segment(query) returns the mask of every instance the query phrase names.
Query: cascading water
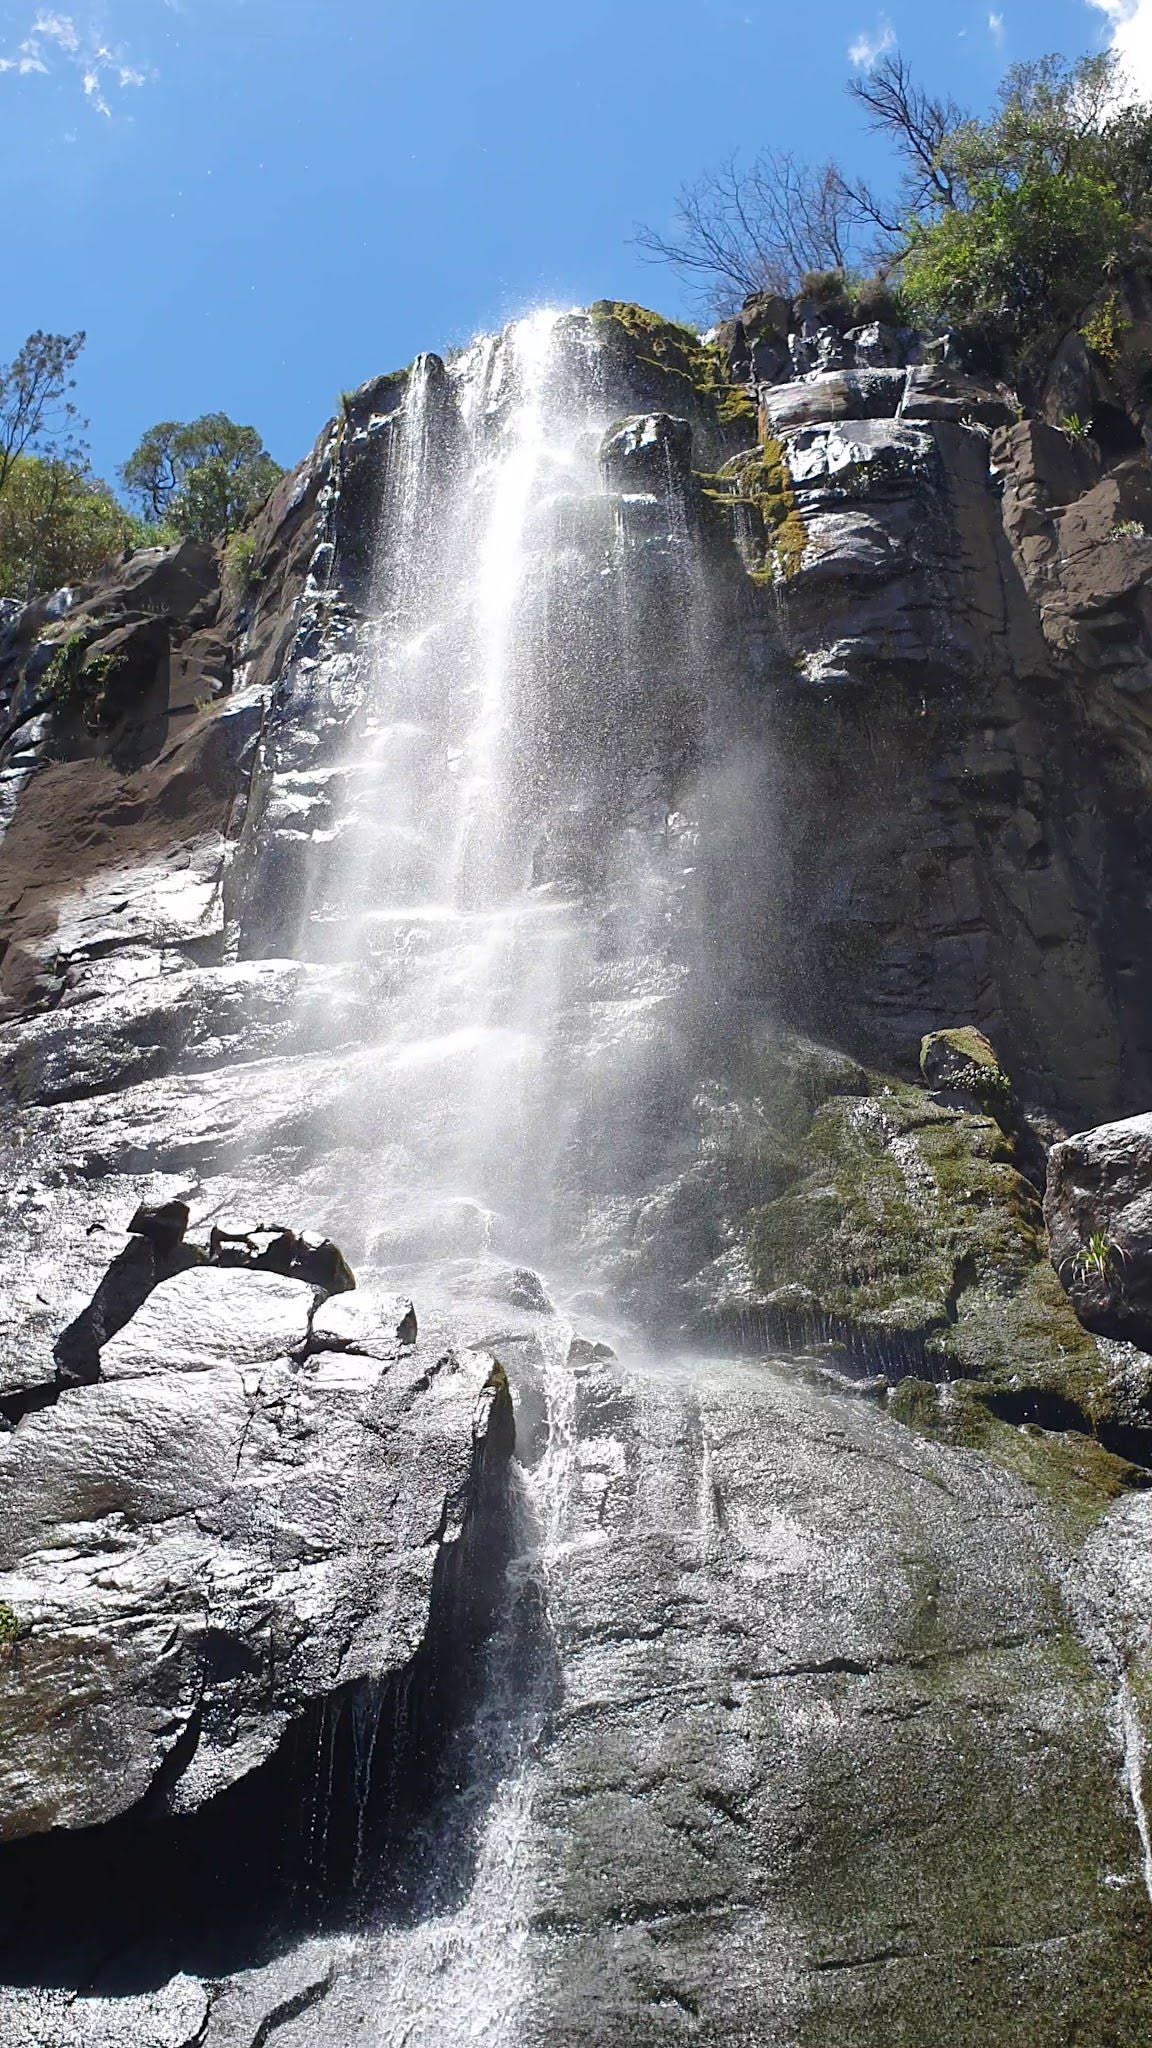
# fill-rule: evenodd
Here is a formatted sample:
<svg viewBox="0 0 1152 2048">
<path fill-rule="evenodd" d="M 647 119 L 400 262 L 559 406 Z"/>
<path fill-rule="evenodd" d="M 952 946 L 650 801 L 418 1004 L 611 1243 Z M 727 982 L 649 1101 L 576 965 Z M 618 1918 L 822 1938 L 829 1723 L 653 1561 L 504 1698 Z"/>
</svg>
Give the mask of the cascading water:
<svg viewBox="0 0 1152 2048">
<path fill-rule="evenodd" d="M 613 412 L 597 373 L 595 328 L 585 317 L 540 313 L 471 348 L 448 367 L 421 357 L 387 431 L 386 474 L 354 658 L 343 648 L 330 664 L 342 680 L 357 670 L 357 705 L 340 760 L 325 773 L 334 811 L 327 829 L 312 832 L 300 950 L 358 961 L 369 980 L 378 1033 L 369 1071 L 359 1074 L 350 1117 L 374 1130 L 374 1166 L 346 1197 L 363 1260 L 408 1289 L 431 1266 L 440 1292 L 459 1293 L 468 1260 L 544 1264 L 562 1288 L 628 1265 L 620 1205 L 661 1176 L 690 1117 L 688 1045 L 719 1008 L 723 933 L 709 930 L 706 870 L 691 802 L 702 774 L 718 768 L 706 592 L 679 479 L 667 465 L 653 487 L 605 490 L 597 449 Z"/>
<path fill-rule="evenodd" d="M 393 1285 L 516 1348 L 520 1419 L 537 1416 L 537 1446 L 523 1472 L 525 1534 L 460 1771 L 477 1808 L 462 1899 L 437 1867 L 447 1838 L 427 1844 L 425 1898 L 412 1923 L 365 1933 L 345 1991 L 387 2048 L 438 2048 L 457 2041 L 512 2042 L 528 1983 L 535 1752 L 550 1702 L 547 1656 L 523 1651 L 524 1611 L 547 1617 L 549 1575 L 572 1537 L 573 1315 L 594 1337 L 619 1324 L 619 1296 L 644 1296 L 637 1200 L 663 1190 L 691 1139 L 693 1054 L 720 1004 L 724 933 L 708 930 L 709 877 L 693 807 L 703 779 L 733 772 L 720 744 L 705 575 L 670 440 L 622 478 L 600 463 L 601 439 L 620 411 L 589 318 L 541 312 L 471 347 L 447 367 L 426 356 L 412 367 L 400 410 L 372 428 L 387 448 L 360 624 L 329 660 L 334 702 L 345 692 L 356 704 L 327 784 L 339 793 L 329 828 L 314 834 L 299 950 L 353 961 L 369 979 L 378 1024 L 370 1064 L 359 1068 L 349 1118 L 372 1121 L 372 1166 L 344 1190 L 346 1229 L 362 1277 Z M 324 2039 L 338 2039 L 344 1996 L 326 2002 Z M 544 1299 L 530 1265 L 543 1271 L 557 1314 L 523 1316 Z M 315 783 L 310 759 L 295 781 Z"/>
</svg>

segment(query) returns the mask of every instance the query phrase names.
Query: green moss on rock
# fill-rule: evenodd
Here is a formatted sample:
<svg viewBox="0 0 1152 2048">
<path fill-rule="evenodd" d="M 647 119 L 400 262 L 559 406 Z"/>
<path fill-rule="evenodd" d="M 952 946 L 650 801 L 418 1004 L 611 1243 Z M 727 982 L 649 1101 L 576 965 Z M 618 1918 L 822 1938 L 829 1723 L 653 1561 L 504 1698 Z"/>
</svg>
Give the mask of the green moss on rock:
<svg viewBox="0 0 1152 2048">
<path fill-rule="evenodd" d="M 868 1096 L 833 1097 L 818 1108 L 797 1151 L 797 1177 L 787 1191 L 745 1218 L 746 1245 L 754 1281 L 768 1305 L 805 1306 L 814 1317 L 855 1330 L 882 1349 L 885 1338 L 915 1341 L 931 1371 L 1059 1393 L 1092 1415 L 1106 1397 L 1098 1347 L 1080 1325 L 1048 1261 L 1040 1200 L 1016 1168 L 1011 1142 L 992 1118 L 938 1103 L 919 1088 L 873 1076 Z"/>
<path fill-rule="evenodd" d="M 1107 1450 L 1090 1436 L 1074 1432 L 1062 1433 L 1008 1423 L 995 1415 L 987 1403 L 993 1389 L 960 1381 L 938 1384 L 911 1377 L 901 1380 L 889 1391 L 888 1408 L 893 1417 L 920 1434 L 958 1448 L 973 1450 L 1023 1481 L 1046 1502 L 1073 1543 L 1082 1538 L 1103 1512 L 1130 1491 L 1148 1485 L 1148 1474 Z"/>
<path fill-rule="evenodd" d="M 13 1609 L 6 1602 L 0 1602 L 0 1654 L 10 1649 L 18 1640 L 22 1632 L 21 1625 Z"/>
<path fill-rule="evenodd" d="M 631 302 L 596 301 L 589 310 L 592 321 L 602 334 L 635 359 L 683 385 L 685 403 L 694 400 L 706 406 L 721 427 L 747 426 L 750 436 L 756 431 L 757 406 L 750 392 L 730 379 L 723 350 L 712 343 L 704 343 L 694 331 Z"/>
<path fill-rule="evenodd" d="M 745 526 L 743 538 L 749 572 L 754 580 L 769 582 L 794 576 L 802 564 L 807 541 L 807 530 L 798 508 L 783 447 L 780 441 L 767 434 L 758 447 L 732 458 L 720 471 L 702 481 L 705 494 L 712 502 L 725 507 L 742 508 Z"/>
<path fill-rule="evenodd" d="M 920 1053 L 920 1070 L 930 1088 L 968 1098 L 1003 1123 L 1011 1116 L 1012 1089 L 1009 1077 L 1001 1066 L 994 1047 L 984 1034 L 974 1027 L 959 1027 L 933 1032 L 922 1039 Z"/>
</svg>

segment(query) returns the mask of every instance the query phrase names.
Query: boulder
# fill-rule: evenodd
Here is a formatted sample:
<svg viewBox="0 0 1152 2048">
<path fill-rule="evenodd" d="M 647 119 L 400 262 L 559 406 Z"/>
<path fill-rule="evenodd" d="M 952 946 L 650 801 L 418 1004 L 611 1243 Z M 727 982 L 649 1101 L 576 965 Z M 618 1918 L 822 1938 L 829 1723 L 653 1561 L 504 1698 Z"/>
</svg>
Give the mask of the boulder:
<svg viewBox="0 0 1152 2048">
<path fill-rule="evenodd" d="M 918 336 L 911 330 L 878 319 L 849 330 L 845 338 L 853 349 L 858 366 L 872 368 L 901 367 L 919 359 L 921 345 Z"/>
<path fill-rule="evenodd" d="M 764 390 L 761 403 L 766 421 L 774 434 L 785 434 L 805 426 L 837 421 L 895 417 L 904 393 L 905 379 L 902 371 L 884 368 L 831 370 Z"/>
<path fill-rule="evenodd" d="M 308 1284 L 326 1294 L 339 1294 L 356 1289 L 356 1278 L 342 1251 L 332 1240 L 309 1233 L 299 1233 L 285 1226 L 260 1226 L 251 1231 L 230 1231 L 214 1225 L 210 1233 L 210 1257 L 213 1264 L 229 1269 L 241 1269 L 278 1275 Z"/>
<path fill-rule="evenodd" d="M 151 1792 L 154 1808 L 190 1813 L 272 1757 L 289 1725 L 341 1688 L 405 1674 L 431 1629 L 448 1627 L 478 1589 L 449 1585 L 478 1516 L 497 1583 L 509 1528 L 501 1489 L 514 1434 L 510 1393 L 485 1354 L 456 1354 L 441 1342 L 350 1374 L 323 1354 L 301 1366 L 282 1352 L 306 1333 L 311 1290 L 273 1275 L 207 1269 L 159 1287 L 116 1344 L 108 1381 L 71 1391 L 0 1439 L 0 1617 L 10 1617 L 8 1642 L 0 1641 L 0 1839 L 94 1825 L 130 1811 Z"/>
<path fill-rule="evenodd" d="M 909 368 L 906 391 L 901 407 L 901 417 L 910 422 L 952 422 L 975 423 L 988 428 L 1004 428 L 1015 418 L 1018 410 L 1006 389 L 933 364 Z"/>
<path fill-rule="evenodd" d="M 138 1235 L 152 1243 L 158 1251 L 170 1251 L 183 1241 L 190 1218 L 190 1211 L 187 1204 L 177 1199 L 158 1205 L 143 1204 L 138 1207 L 128 1227 L 130 1234 Z"/>
<path fill-rule="evenodd" d="M 307 1342 L 315 1293 L 299 1280 L 243 1268 L 219 1268 L 204 1266 L 160 1283 L 133 1317 L 100 1351 L 101 1377 L 116 1380 L 180 1371 L 205 1372 L 229 1363 L 238 1368 L 258 1365 L 301 1350 Z"/>
<path fill-rule="evenodd" d="M 338 1295 L 356 1289 L 356 1278 L 347 1260 L 338 1246 L 329 1238 L 319 1239 L 305 1235 L 298 1237 L 290 1269 L 291 1276 L 320 1289 L 328 1295 Z"/>
<path fill-rule="evenodd" d="M 984 1034 L 974 1027 L 961 1027 L 929 1033 L 922 1039 L 919 1060 L 920 1070 L 928 1086 L 938 1098 L 962 1107 L 972 1107 L 1005 1121 L 1011 1107 L 1012 1093 L 1010 1080 L 1000 1065 L 995 1049 Z"/>
<path fill-rule="evenodd" d="M 792 317 L 791 302 L 779 294 L 763 293 L 753 295 L 746 300 L 738 317 L 723 324 L 717 333 L 717 341 L 725 351 L 730 375 L 741 381 L 770 384 L 789 374 L 788 334 Z"/>
<path fill-rule="evenodd" d="M 1051 1149 L 1044 1205 L 1051 1259 L 1083 1323 L 1103 1335 L 1128 1338 L 1146 1349 L 1152 1348 L 1152 1114 L 1145 1114 L 1077 1133 Z"/>
<path fill-rule="evenodd" d="M 366 1287 L 352 1292 L 333 1293 L 317 1310 L 312 1320 L 311 1343 L 315 1349 L 351 1352 L 386 1359 L 416 1342 L 419 1330 L 416 1313 L 410 1298 Z"/>
</svg>

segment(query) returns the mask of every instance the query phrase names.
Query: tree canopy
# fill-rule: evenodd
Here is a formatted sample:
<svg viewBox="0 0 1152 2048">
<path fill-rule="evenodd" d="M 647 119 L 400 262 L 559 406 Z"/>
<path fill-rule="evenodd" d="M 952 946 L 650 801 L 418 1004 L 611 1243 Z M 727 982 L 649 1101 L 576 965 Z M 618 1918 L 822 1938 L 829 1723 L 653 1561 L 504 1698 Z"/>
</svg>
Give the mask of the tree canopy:
<svg viewBox="0 0 1152 2048">
<path fill-rule="evenodd" d="M 117 501 L 110 490 L 81 463 L 54 456 L 23 456 L 11 461 L 0 498 L 0 596 L 27 599 L 37 592 L 88 579 L 142 537 L 139 524 Z"/>
<path fill-rule="evenodd" d="M 85 341 L 83 332 L 63 336 L 39 330 L 29 336 L 11 363 L 0 367 L 0 595 L 21 598 L 91 575 L 133 539 L 136 524 L 104 484 L 91 475 L 79 417 L 71 396 L 76 384 L 73 372 Z"/>
<path fill-rule="evenodd" d="M 147 431 L 119 474 L 127 494 L 137 502 L 145 516 L 189 537 L 208 542 L 224 540 L 247 524 L 284 472 L 265 449 L 256 428 L 237 425 L 225 413 L 212 413 L 186 423 L 164 421 Z"/>
<path fill-rule="evenodd" d="M 29 336 L 11 362 L 0 366 L 0 596 L 22 598 L 90 577 L 129 546 L 163 542 L 182 534 L 209 542 L 226 540 L 246 525 L 283 472 L 267 452 L 255 428 L 237 425 L 221 412 L 186 423 L 164 421 L 147 432 L 119 476 L 144 517 L 134 517 L 91 470 L 82 422 L 72 398 L 75 368 L 85 342 L 84 333 L 54 334 L 38 330 Z"/>
<path fill-rule="evenodd" d="M 0 367 L 0 495 L 7 489 L 13 466 L 26 456 L 48 454 L 68 461 L 82 457 L 81 424 L 70 395 L 76 385 L 72 372 L 86 340 L 83 331 L 68 336 L 38 331 L 29 336 L 12 362 Z"/>
<path fill-rule="evenodd" d="M 902 54 L 893 52 L 847 87 L 870 127 L 892 143 L 896 162 L 890 190 L 877 190 L 831 163 L 814 168 L 768 150 L 745 169 L 735 159 L 682 191 L 671 236 L 640 230 L 639 241 L 653 255 L 674 265 L 715 311 L 725 312 L 754 290 L 796 291 L 805 271 L 838 270 L 850 278 L 867 262 L 900 287 L 906 302 L 922 316 L 952 323 L 991 321 L 1018 356 L 1041 350 L 1107 287 L 1108 280 L 1152 242 L 1152 107 L 1136 98 L 1113 54 L 1069 62 L 1054 55 L 1007 71 L 991 113 L 982 119 L 919 86 Z"/>
</svg>

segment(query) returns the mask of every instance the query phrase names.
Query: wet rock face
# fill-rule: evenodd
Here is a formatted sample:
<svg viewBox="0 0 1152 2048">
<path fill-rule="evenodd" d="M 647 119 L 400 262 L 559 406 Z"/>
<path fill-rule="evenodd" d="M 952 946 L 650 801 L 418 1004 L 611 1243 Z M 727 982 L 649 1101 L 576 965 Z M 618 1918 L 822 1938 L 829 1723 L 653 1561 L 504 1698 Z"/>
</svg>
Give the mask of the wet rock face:
<svg viewBox="0 0 1152 2048">
<path fill-rule="evenodd" d="M 507 1388 L 482 1398 L 492 1361 L 416 1344 L 411 1305 L 378 1304 L 372 1313 L 318 1316 L 315 1290 L 274 1274 L 196 1267 L 160 1283 L 99 1354 L 100 1382 L 68 1392 L 0 1441 L 0 1489 L 6 1502 L 0 1610 L 17 1618 L 18 1635 L 0 1654 L 0 1771 L 3 1838 L 107 1822 L 145 1799 L 170 1812 L 189 1812 L 259 1766 L 309 1704 L 365 1677 L 378 1682 L 411 1663 L 429 1627 L 432 1575 L 442 1545 L 483 1512 L 511 1444 L 502 1414 Z M 481 1480 L 490 1438 L 494 1449 L 488 1482 Z"/>
<path fill-rule="evenodd" d="M 853 323 L 853 307 L 835 296 L 791 307 L 765 296 L 718 332 L 734 377 L 756 381 L 771 489 L 738 489 L 737 532 L 764 509 L 782 524 L 781 546 L 744 548 L 747 565 L 771 590 L 792 675 L 780 673 L 778 632 L 752 613 L 748 667 L 766 674 L 781 758 L 780 867 L 793 878 L 782 908 L 790 1021 L 900 1071 L 910 1025 L 923 1034 L 971 1017 L 1030 1086 L 1073 1123 L 1141 1108 L 1152 1083 L 1146 904 L 1136 878 L 1146 867 L 1148 724 L 1140 705 L 1152 655 L 1146 624 L 1148 463 L 1139 443 L 1142 400 L 1135 365 L 1147 337 L 1147 291 L 1124 281 L 1126 350 L 1112 382 L 1095 363 L 1092 399 L 1030 415 L 1020 393 L 958 365 L 945 342 L 928 348 L 879 321 Z M 1065 1020 L 1059 1047 L 1046 1025 L 1056 1008 Z M 1083 432 L 1061 430 L 1068 414 L 1078 414 Z"/>
<path fill-rule="evenodd" d="M 252 583 L 247 593 L 223 588 L 219 551 L 192 542 L 137 553 L 97 582 L 27 606 L 0 633 L 0 1013 L 11 1017 L 106 993 L 108 955 L 115 950 L 120 984 L 145 978 L 157 963 L 179 968 L 211 951 L 223 931 L 222 890 L 230 840 L 240 827 L 266 696 L 300 627 L 308 568 L 319 540 L 325 461 L 322 450 L 277 488 L 255 527 Z"/>
<path fill-rule="evenodd" d="M 280 2031 L 288 2048 L 379 2038 L 408 2024 L 410 1972 L 421 1987 L 415 2038 L 438 2044 L 482 2019 L 495 2039 L 540 2048 L 668 2047 L 679 2040 L 868 2048 L 891 2041 L 968 2048 L 1044 2048 L 1053 2038 L 1140 2041 L 1148 2023 L 1149 1920 L 1137 1874 L 1138 1834 L 1115 1760 L 1113 1675 L 1084 1648 L 1051 1532 L 1024 1486 L 968 1454 L 924 1443 L 866 1403 L 827 1397 L 766 1363 L 745 1367 L 712 1359 L 707 1370 L 579 1364 L 569 1428 L 575 1483 L 565 1543 L 548 1576 L 549 1613 L 566 1672 L 508 1849 L 478 1905 L 438 1933 L 379 1924 L 362 1935 L 352 1962 L 321 1942 L 232 1980 L 214 2002 L 209 2041 L 255 2043 L 262 2018 L 300 2000 Z M 454 1975 L 460 1959 L 495 1947 L 494 1969 Z M 1149 1526 L 1146 1500 L 1127 1533 L 1134 1552 Z"/>
<path fill-rule="evenodd" d="M 999 388 L 937 364 L 900 370 L 833 369 L 764 387 L 761 404 L 793 485 L 790 552 L 775 586 L 794 677 L 774 682 L 787 802 L 777 825 L 791 885 L 782 916 L 793 941 L 784 964 L 793 1016 L 814 1032 L 900 1070 L 911 1026 L 921 1035 L 969 1017 L 996 1041 L 1010 1068 L 1027 1073 L 1032 1093 L 1075 1115 L 1135 1102 L 1148 1070 L 1147 1026 L 1128 962 L 1144 915 L 1131 886 L 1116 751 L 1087 736 L 1078 657 L 1059 656 L 1015 564 L 1011 492 L 1000 503 L 989 470 L 989 450 L 1018 445 L 1034 428 L 1003 426 L 1009 405 Z M 1116 516 L 1111 511 L 1081 559 L 1105 615 L 1109 555 L 1139 542 L 1106 540 Z M 1064 436 L 1058 492 L 1079 496 L 1092 481 Z M 1046 1024 L 1055 1006 L 1066 1020 L 1059 1048 Z"/>
<path fill-rule="evenodd" d="M 649 491 L 666 497 L 670 492 L 684 490 L 691 473 L 692 433 L 690 422 L 659 413 L 625 421 L 609 430 L 600 447 L 600 464 L 608 487 L 625 491 Z"/>
<path fill-rule="evenodd" d="M 1103 1754 L 1110 1693 L 1070 1634 L 1042 1536 L 1014 1479 L 914 1439 L 864 1406 L 825 1401 L 771 1372 L 715 1365 L 707 1380 L 581 1372 L 577 1427 L 586 1537 L 568 1548 L 553 1596 L 568 1676 L 534 1820 L 541 1875 L 531 1944 L 537 1996 L 520 2018 L 517 2039 L 576 2048 L 627 2037 L 652 2047 L 681 2038 L 686 2014 L 699 2038 L 869 2048 L 880 2042 L 1043 2045 L 1051 2033 L 1139 2039 L 1148 1992 L 1121 1957 L 1146 1952 L 1147 1918 L 1132 1888 L 1101 1885 L 1100 1871 L 1130 1863 L 1130 1820 Z"/>
</svg>

